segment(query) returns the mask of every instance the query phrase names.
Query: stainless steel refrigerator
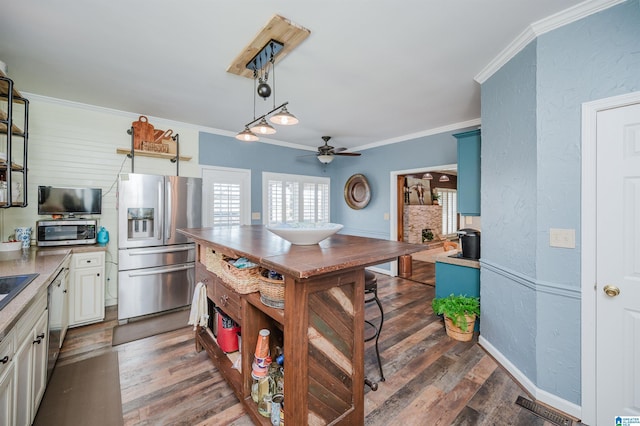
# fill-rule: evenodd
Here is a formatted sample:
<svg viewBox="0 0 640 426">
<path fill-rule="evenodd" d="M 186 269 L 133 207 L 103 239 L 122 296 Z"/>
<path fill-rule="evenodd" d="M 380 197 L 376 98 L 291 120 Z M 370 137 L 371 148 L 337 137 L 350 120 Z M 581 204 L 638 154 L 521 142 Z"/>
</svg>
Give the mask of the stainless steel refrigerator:
<svg viewBox="0 0 640 426">
<path fill-rule="evenodd" d="M 189 241 L 184 235 L 177 233 L 176 229 L 201 227 L 201 217 L 202 179 L 194 178 L 126 173 L 119 176 L 118 191 L 118 321 L 161 312 L 185 306 L 191 303 L 195 282 L 195 244 Z"/>
</svg>

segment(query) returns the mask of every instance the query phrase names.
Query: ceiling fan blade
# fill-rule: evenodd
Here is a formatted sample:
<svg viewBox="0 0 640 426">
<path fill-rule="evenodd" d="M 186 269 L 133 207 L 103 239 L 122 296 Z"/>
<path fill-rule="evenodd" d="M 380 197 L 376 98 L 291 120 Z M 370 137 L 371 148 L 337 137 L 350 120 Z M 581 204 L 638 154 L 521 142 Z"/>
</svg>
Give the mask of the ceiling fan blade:
<svg viewBox="0 0 640 426">
<path fill-rule="evenodd" d="M 334 155 L 343 156 L 360 156 L 361 154 L 362 153 L 350 152 L 334 152 Z"/>
</svg>

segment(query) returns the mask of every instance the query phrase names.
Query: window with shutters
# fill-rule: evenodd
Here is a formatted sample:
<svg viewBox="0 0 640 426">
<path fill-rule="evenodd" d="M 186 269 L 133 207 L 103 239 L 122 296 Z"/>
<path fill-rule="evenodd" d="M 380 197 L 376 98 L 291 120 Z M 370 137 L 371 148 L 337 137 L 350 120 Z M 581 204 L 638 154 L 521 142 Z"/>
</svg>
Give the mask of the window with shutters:
<svg viewBox="0 0 640 426">
<path fill-rule="evenodd" d="M 226 227 L 250 224 L 250 170 L 222 168 L 203 168 L 203 227 Z"/>
<path fill-rule="evenodd" d="M 440 198 L 440 203 L 442 206 L 442 235 L 448 235 L 455 234 L 457 230 L 457 193 L 455 190 L 447 189 L 439 189 L 436 190 Z"/>
<path fill-rule="evenodd" d="M 329 222 L 330 178 L 309 176 L 271 173 L 265 172 L 263 176 L 263 199 L 265 223 L 308 222 Z"/>
</svg>

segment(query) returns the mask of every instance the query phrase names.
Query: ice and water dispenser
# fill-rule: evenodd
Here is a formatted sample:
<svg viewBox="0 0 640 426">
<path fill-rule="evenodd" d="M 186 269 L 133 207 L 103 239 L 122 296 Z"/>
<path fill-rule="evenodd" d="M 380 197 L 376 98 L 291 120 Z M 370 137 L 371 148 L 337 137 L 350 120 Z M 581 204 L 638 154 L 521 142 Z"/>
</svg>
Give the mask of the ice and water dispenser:
<svg viewBox="0 0 640 426">
<path fill-rule="evenodd" d="M 128 239 L 149 238 L 154 237 L 154 208 L 130 208 L 127 210 L 128 226 Z"/>
</svg>

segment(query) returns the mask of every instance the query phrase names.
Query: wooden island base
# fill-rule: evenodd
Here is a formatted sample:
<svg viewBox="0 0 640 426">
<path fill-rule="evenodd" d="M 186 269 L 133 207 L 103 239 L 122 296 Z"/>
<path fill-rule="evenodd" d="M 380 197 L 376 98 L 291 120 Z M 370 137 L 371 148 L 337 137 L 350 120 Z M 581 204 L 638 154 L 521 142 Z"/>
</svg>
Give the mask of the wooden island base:
<svg viewBox="0 0 640 426">
<path fill-rule="evenodd" d="M 241 326 L 241 371 L 233 368 L 231 358 L 221 350 L 210 326 L 198 328 L 195 333 L 196 350 L 205 349 L 256 424 L 270 425 L 270 419 L 259 414 L 256 403 L 251 399 L 252 367 L 259 330 L 270 329 L 270 351 L 275 355 L 277 346 L 284 349 L 284 412 L 287 425 L 317 425 L 332 424 L 359 425 L 364 423 L 364 267 L 386 262 L 423 249 L 418 245 L 337 234 L 315 246 L 294 246 L 260 226 L 245 226 L 230 229 L 185 229 L 180 231 L 197 242 L 196 281 L 206 283 L 208 299 Z M 278 272 L 284 276 L 285 294 L 284 309 L 276 309 L 262 304 L 259 293 L 240 294 L 207 268 L 207 253 L 220 253 L 233 258 L 245 257 L 264 268 Z"/>
</svg>

